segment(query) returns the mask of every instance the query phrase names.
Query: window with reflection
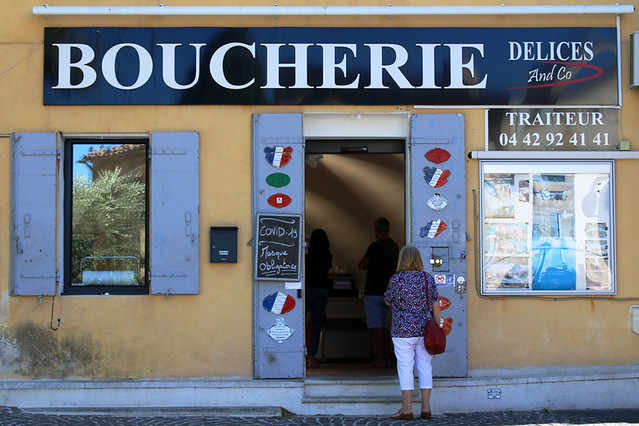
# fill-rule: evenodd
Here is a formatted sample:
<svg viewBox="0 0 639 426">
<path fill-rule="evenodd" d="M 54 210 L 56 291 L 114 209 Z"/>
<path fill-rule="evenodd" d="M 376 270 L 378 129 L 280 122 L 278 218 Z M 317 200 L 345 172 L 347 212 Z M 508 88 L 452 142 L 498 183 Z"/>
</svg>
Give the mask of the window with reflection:
<svg viewBox="0 0 639 426">
<path fill-rule="evenodd" d="M 585 162 L 519 162 L 483 161 L 481 165 L 482 287 L 484 293 L 562 293 L 610 294 L 615 292 L 614 250 L 613 177 L 613 163 L 607 161 Z"/>
<path fill-rule="evenodd" d="M 65 142 L 65 269 L 64 292 L 70 294 L 148 294 L 146 273 L 147 267 L 147 145 L 146 141 L 132 140 L 91 141 L 75 140 Z"/>
</svg>

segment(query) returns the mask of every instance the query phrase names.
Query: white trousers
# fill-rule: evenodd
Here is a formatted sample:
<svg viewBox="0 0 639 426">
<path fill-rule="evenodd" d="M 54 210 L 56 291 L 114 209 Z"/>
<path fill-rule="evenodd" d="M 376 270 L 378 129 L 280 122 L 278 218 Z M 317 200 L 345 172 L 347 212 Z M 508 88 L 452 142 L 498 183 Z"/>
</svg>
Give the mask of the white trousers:
<svg viewBox="0 0 639 426">
<path fill-rule="evenodd" d="M 419 386 L 420 389 L 432 389 L 433 384 L 432 373 L 432 363 L 431 365 L 432 356 L 425 350 L 423 337 L 397 338 L 393 337 L 392 340 L 397 361 L 397 368 L 400 385 L 401 390 L 414 390 L 414 367 L 417 367 Z"/>
</svg>

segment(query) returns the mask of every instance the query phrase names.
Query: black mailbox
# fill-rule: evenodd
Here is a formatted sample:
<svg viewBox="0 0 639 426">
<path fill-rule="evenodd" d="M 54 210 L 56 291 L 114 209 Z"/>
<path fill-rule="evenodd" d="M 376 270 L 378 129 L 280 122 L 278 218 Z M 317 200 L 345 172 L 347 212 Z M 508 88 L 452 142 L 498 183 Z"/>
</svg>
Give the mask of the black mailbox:
<svg viewBox="0 0 639 426">
<path fill-rule="evenodd" d="M 237 235 L 238 227 L 226 226 L 216 226 L 210 228 L 210 263 L 237 263 Z"/>
</svg>

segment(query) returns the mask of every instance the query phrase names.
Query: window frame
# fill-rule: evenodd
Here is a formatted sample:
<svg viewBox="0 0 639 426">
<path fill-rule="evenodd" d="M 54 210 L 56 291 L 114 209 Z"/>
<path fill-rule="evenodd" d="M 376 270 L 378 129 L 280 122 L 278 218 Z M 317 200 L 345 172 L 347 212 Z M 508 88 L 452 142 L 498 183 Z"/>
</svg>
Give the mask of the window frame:
<svg viewBox="0 0 639 426">
<path fill-rule="evenodd" d="M 61 288 L 61 295 L 150 295 L 150 279 L 149 275 L 150 253 L 150 177 L 151 173 L 150 154 L 150 141 L 148 137 L 143 138 L 110 136 L 100 136 L 99 138 L 89 137 L 79 137 L 67 138 L 63 140 L 63 161 L 61 173 L 63 185 L 61 189 L 62 207 L 62 246 L 61 251 L 63 255 L 61 260 L 63 269 Z M 144 286 L 103 285 L 77 286 L 71 285 L 71 259 L 72 223 L 73 211 L 72 204 L 73 182 L 73 159 L 72 150 L 74 145 L 103 144 L 119 144 L 145 144 L 145 166 L 146 170 L 145 177 L 145 233 Z"/>
<path fill-rule="evenodd" d="M 589 161 L 569 160 L 528 160 L 481 160 L 479 167 L 480 200 L 478 217 L 479 223 L 480 254 L 478 267 L 480 271 L 481 295 L 525 295 L 529 296 L 540 295 L 573 295 L 608 296 L 617 294 L 616 259 L 615 246 L 616 242 L 615 187 L 614 160 L 593 160 Z M 608 266 L 610 270 L 610 289 L 602 290 L 579 288 L 572 290 L 561 289 L 557 290 L 547 289 L 534 290 L 531 284 L 530 288 L 503 288 L 487 289 L 486 273 L 487 269 L 487 256 L 485 251 L 487 243 L 485 178 L 487 174 L 516 174 L 520 173 L 559 174 L 585 174 L 592 173 L 592 166 L 607 170 L 609 181 L 608 185 L 609 193 L 609 205 L 608 256 Z M 532 259 L 534 255 L 532 246 L 528 255 Z M 573 206 L 575 214 L 579 211 Z M 549 172 L 542 171 L 545 167 Z"/>
</svg>

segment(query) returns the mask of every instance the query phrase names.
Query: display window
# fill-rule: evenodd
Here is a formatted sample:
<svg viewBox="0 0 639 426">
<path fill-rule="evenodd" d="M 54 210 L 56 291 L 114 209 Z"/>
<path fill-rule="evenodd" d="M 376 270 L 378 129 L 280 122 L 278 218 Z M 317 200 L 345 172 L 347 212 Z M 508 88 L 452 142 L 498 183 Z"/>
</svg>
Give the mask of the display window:
<svg viewBox="0 0 639 426">
<path fill-rule="evenodd" d="M 559 293 L 613 294 L 616 290 L 615 285 L 614 256 L 613 161 L 578 162 L 574 161 L 482 161 L 481 166 L 482 289 L 484 294 Z"/>
</svg>

